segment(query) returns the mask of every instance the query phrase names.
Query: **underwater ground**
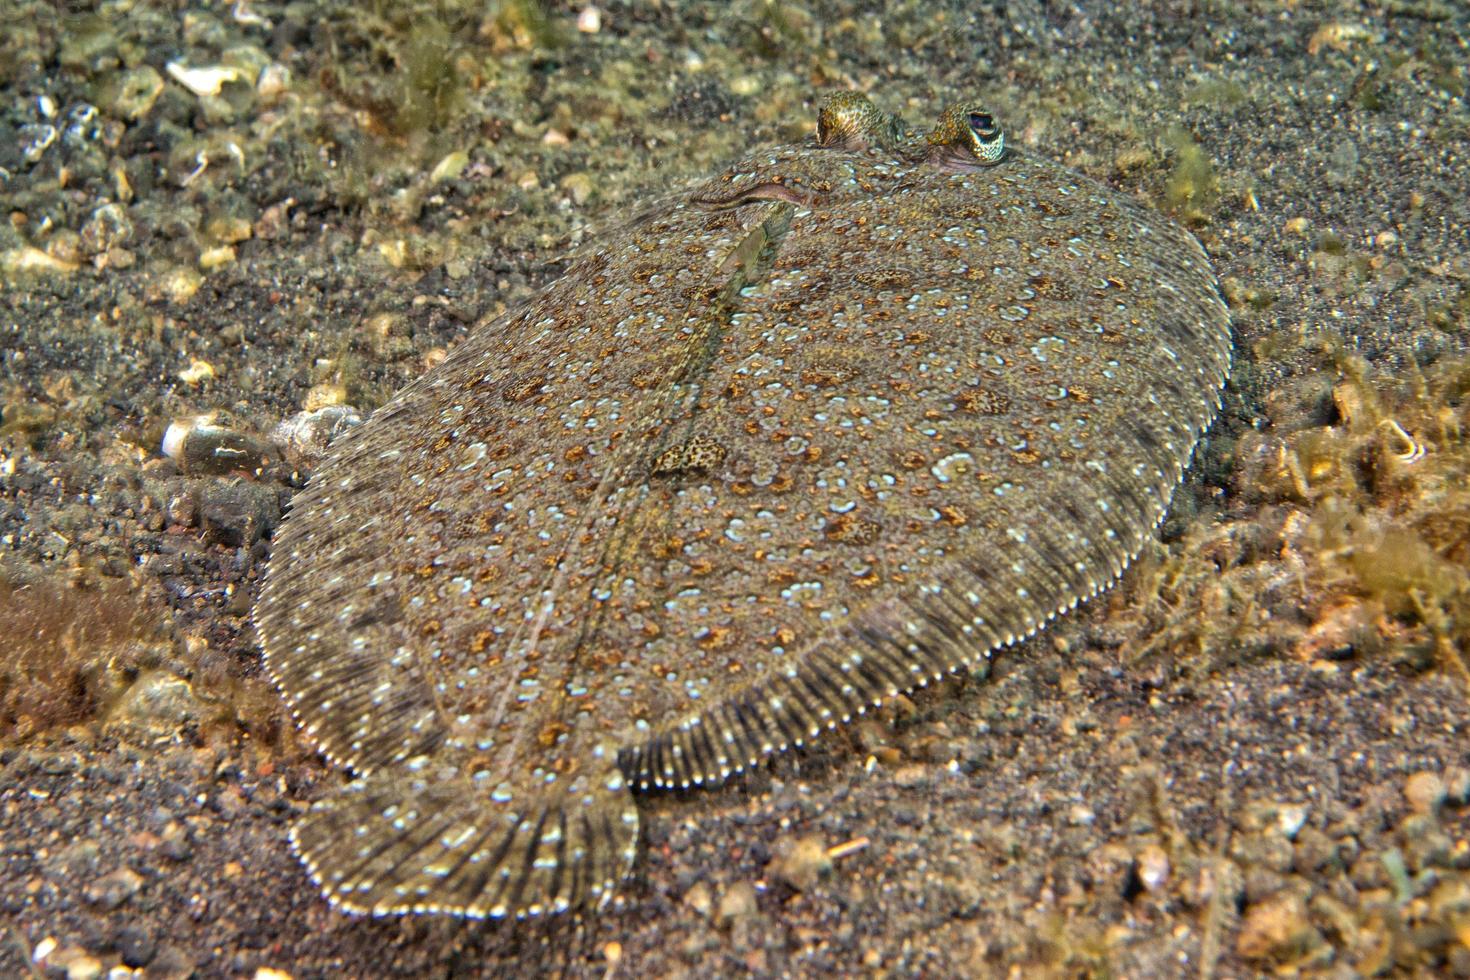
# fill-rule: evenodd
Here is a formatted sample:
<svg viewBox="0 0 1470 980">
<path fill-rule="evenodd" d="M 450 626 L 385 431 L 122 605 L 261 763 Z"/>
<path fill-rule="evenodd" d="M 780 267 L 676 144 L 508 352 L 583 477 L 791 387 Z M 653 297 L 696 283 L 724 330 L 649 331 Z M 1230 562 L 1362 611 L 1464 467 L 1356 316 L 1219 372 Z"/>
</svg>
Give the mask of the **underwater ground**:
<svg viewBox="0 0 1470 980">
<path fill-rule="evenodd" d="M 83 977 L 134 967 L 149 976 L 889 974 L 1203 976 L 1470 973 L 1470 180 L 1466 5 L 1439 0 L 1174 0 L 1132 4 L 1017 2 L 807 2 L 401 3 L 0 3 L 0 470 L 0 974 Z M 480 324 L 556 277 L 574 245 L 757 144 L 804 139 L 821 92 L 854 87 L 919 126 L 956 98 L 985 98 L 1018 144 L 1049 155 L 1189 225 L 1215 261 L 1237 330 L 1236 367 L 1226 402 L 1159 537 L 1116 589 L 997 661 L 990 679 L 954 680 L 715 791 L 643 797 L 644 851 L 618 905 L 587 919 L 501 925 L 348 918 L 324 903 L 285 843 L 289 819 L 340 777 L 302 742 L 262 672 L 248 613 L 281 514 L 308 471 L 329 413 L 271 443 L 276 426 L 303 411 L 371 410 Z"/>
</svg>

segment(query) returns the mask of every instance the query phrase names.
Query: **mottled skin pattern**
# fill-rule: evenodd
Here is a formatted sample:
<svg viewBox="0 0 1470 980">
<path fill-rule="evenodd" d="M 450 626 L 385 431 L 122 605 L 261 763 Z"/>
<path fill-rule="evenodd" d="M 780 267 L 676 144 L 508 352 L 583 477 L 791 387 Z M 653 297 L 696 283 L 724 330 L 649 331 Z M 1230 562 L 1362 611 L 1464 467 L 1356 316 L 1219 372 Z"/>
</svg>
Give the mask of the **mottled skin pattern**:
<svg viewBox="0 0 1470 980">
<path fill-rule="evenodd" d="M 600 904 L 632 865 L 639 821 L 631 789 L 708 784 L 949 671 L 977 664 L 1113 582 L 1157 524 L 1218 399 L 1229 367 L 1230 328 L 1203 251 L 1183 229 L 1053 162 L 1007 148 L 993 116 L 974 104 L 949 109 L 928 137 L 910 135 L 859 96 L 841 95 L 824 108 L 819 141 L 757 153 L 587 249 L 564 277 L 523 307 L 483 327 L 336 447 L 286 521 L 255 613 L 271 673 L 320 749 L 356 776 L 298 821 L 292 840 L 330 900 L 352 911 L 527 915 Z"/>
</svg>

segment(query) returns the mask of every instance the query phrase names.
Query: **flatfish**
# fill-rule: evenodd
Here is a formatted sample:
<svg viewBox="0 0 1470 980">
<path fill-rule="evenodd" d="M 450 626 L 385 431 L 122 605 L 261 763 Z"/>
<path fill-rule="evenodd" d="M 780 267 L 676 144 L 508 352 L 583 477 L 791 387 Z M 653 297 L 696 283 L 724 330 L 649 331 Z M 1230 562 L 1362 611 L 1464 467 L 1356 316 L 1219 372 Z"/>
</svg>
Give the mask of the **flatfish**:
<svg viewBox="0 0 1470 980">
<path fill-rule="evenodd" d="M 696 187 L 660 202 L 578 256 L 565 275 L 525 305 L 484 326 L 337 444 L 284 521 L 254 613 L 268 669 L 310 739 L 350 776 L 293 824 L 292 844 L 330 901 L 349 912 L 527 916 L 603 904 L 634 863 L 640 821 L 634 790 L 707 786 L 955 669 L 973 667 L 1113 583 L 1157 525 L 1220 398 L 1230 365 L 1230 324 L 1204 251 L 1185 230 L 1085 177 L 1007 144 L 995 115 L 976 103 L 950 107 L 928 133 L 912 132 L 857 94 L 829 98 L 807 143 L 760 151 Z"/>
</svg>

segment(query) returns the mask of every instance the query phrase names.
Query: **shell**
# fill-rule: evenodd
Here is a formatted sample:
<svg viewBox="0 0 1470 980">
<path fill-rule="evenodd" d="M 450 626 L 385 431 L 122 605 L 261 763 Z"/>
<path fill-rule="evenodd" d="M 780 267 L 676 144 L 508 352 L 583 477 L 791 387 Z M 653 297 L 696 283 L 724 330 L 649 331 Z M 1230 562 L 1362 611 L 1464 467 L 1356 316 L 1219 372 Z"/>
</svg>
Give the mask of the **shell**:
<svg viewBox="0 0 1470 980">
<path fill-rule="evenodd" d="M 950 671 L 978 664 L 1114 582 L 1158 523 L 1219 400 L 1230 362 L 1230 323 L 1204 252 L 1185 230 L 1050 160 L 998 146 L 993 117 L 969 105 L 949 111 L 927 140 L 843 97 L 819 141 L 761 152 L 648 212 L 579 256 L 566 275 L 524 306 L 485 326 L 336 444 L 285 522 L 255 612 L 269 670 L 308 733 L 332 762 L 357 774 L 296 822 L 292 841 L 326 896 L 348 911 L 521 917 L 603 903 L 633 863 L 639 822 L 633 789 L 708 785 Z"/>
</svg>

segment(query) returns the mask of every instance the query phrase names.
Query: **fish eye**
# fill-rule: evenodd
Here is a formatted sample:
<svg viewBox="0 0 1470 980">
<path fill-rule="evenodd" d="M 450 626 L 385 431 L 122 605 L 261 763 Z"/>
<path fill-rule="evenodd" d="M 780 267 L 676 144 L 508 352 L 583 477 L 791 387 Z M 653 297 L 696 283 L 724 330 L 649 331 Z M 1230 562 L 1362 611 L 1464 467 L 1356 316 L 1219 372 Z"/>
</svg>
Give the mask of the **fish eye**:
<svg viewBox="0 0 1470 980">
<path fill-rule="evenodd" d="M 983 141 L 988 142 L 996 138 L 998 131 L 993 116 L 988 113 L 978 112 L 971 112 L 968 117 L 969 128 Z"/>
</svg>

